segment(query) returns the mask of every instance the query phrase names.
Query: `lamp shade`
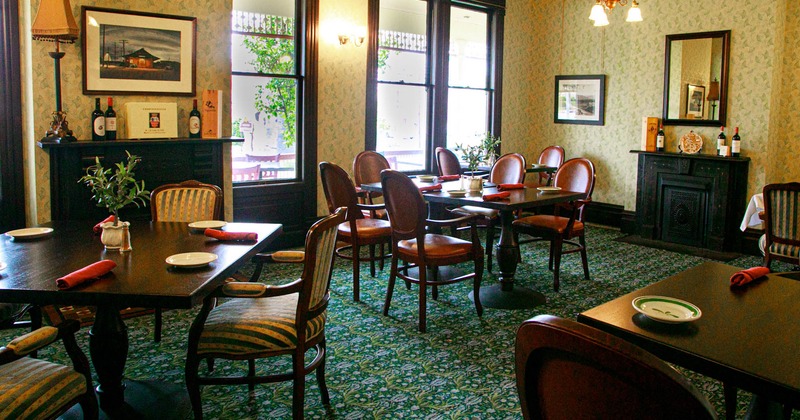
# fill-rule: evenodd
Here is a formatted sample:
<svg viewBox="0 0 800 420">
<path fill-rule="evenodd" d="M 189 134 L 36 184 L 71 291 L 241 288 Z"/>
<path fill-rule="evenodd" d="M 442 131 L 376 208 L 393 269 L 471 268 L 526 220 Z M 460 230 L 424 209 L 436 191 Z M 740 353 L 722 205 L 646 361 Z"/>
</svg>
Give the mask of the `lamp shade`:
<svg viewBox="0 0 800 420">
<path fill-rule="evenodd" d="M 33 24 L 31 30 L 33 39 L 38 40 L 68 42 L 72 42 L 78 38 L 79 30 L 73 15 L 71 6 L 69 0 L 42 0 L 40 4 Z"/>
<path fill-rule="evenodd" d="M 712 101 L 719 100 L 719 83 L 720 82 L 715 79 L 714 81 L 710 82 L 709 90 L 707 96 L 706 100 Z"/>
<path fill-rule="evenodd" d="M 626 21 L 629 22 L 639 22 L 643 21 L 642 14 L 641 16 L 641 11 L 638 6 L 638 3 L 634 1 L 632 6 L 629 10 L 628 12 Z"/>
</svg>

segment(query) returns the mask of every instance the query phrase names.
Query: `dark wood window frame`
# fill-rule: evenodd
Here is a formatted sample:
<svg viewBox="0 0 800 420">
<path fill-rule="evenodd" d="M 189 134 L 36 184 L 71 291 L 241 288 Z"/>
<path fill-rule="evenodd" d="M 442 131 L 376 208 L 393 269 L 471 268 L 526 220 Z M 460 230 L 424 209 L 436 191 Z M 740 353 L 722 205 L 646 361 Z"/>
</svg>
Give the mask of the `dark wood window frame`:
<svg viewBox="0 0 800 420">
<path fill-rule="evenodd" d="M 425 84 L 428 88 L 428 112 L 426 173 L 432 171 L 436 166 L 433 150 L 437 147 L 446 147 L 447 131 L 447 111 L 448 89 L 458 87 L 451 87 L 448 80 L 449 68 L 448 48 L 451 6 L 466 8 L 486 12 L 489 20 L 487 31 L 487 48 L 489 55 L 487 74 L 489 98 L 489 131 L 495 136 L 501 136 L 502 98 L 502 82 L 505 0 L 427 0 L 428 12 L 427 32 L 428 36 L 426 79 Z M 380 0 L 368 0 L 367 77 L 365 123 L 365 149 L 376 150 L 377 142 L 377 115 L 378 61 Z M 416 85 L 411 82 L 403 85 Z"/>
</svg>

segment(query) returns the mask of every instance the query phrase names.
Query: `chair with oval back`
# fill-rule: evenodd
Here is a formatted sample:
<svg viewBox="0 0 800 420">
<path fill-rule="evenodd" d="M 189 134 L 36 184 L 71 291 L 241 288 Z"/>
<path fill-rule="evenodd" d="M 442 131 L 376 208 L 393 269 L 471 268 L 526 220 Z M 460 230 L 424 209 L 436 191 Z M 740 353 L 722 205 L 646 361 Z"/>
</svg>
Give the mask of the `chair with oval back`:
<svg viewBox="0 0 800 420">
<path fill-rule="evenodd" d="M 362 198 L 362 203 L 367 204 L 375 204 L 373 199 L 382 196 L 382 193 L 365 191 L 361 190 L 361 185 L 380 182 L 380 172 L 385 169 L 391 169 L 390 165 L 387 159 L 382 155 L 374 151 L 362 151 L 356 155 L 353 161 L 353 174 L 355 186 L 360 198 Z M 385 216 L 385 211 L 370 216 L 380 217 Z"/>
<path fill-rule="evenodd" d="M 222 220 L 222 191 L 218 186 L 204 183 L 194 180 L 188 180 L 180 183 L 160 185 L 151 192 L 150 201 L 152 221 L 171 222 L 190 222 L 206 220 Z M 155 308 L 154 341 L 159 342 L 161 338 L 162 314 L 161 308 Z"/>
<path fill-rule="evenodd" d="M 440 176 L 447 175 L 462 175 L 462 170 L 461 165 L 459 160 L 455 153 L 448 149 L 441 147 L 437 147 L 435 150 L 436 159 L 437 161 L 438 173 Z"/>
<path fill-rule="evenodd" d="M 565 152 L 562 146 L 555 145 L 546 147 L 540 154 L 537 163 L 545 166 L 558 168 L 563 164 L 565 157 Z M 550 173 L 540 172 L 538 179 L 539 185 L 550 185 L 554 176 L 554 173 Z"/>
</svg>

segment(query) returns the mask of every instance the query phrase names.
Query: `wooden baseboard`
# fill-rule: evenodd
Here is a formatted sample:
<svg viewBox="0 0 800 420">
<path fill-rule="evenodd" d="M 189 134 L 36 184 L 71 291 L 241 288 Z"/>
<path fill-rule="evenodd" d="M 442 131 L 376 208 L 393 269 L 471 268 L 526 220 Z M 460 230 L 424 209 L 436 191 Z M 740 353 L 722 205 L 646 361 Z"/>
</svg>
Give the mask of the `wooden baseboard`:
<svg viewBox="0 0 800 420">
<path fill-rule="evenodd" d="M 632 231 L 625 231 L 629 224 L 631 230 L 635 223 L 635 212 L 625 211 L 624 206 L 598 202 L 590 202 L 586 209 L 586 222 L 593 223 L 619 228 L 626 233 L 632 233 Z"/>
</svg>

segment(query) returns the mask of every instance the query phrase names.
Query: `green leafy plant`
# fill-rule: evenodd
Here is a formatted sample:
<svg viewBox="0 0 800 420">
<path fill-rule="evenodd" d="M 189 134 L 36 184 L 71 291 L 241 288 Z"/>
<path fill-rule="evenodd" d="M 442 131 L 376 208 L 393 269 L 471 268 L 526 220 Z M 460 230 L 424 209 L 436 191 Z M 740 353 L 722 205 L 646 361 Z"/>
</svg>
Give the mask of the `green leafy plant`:
<svg viewBox="0 0 800 420">
<path fill-rule="evenodd" d="M 95 164 L 87 168 L 86 174 L 79 179 L 79 183 L 85 183 L 91 190 L 93 194 L 92 198 L 97 202 L 97 206 L 107 208 L 115 217 L 115 225 L 119 224 L 119 210 L 132 203 L 138 207 L 146 206 L 146 201 L 150 199 L 150 192 L 146 190 L 144 181 L 139 182 L 135 180 L 133 171 L 140 160 L 139 156 L 132 155 L 126 150 L 127 158 L 125 163 L 116 163 L 116 169 L 113 173 L 111 168 L 104 168 L 96 156 Z"/>
<path fill-rule="evenodd" d="M 461 144 L 457 144 L 455 150 L 462 153 L 461 159 L 467 163 L 468 170 L 474 175 L 475 170 L 477 172 L 478 165 L 486 159 L 485 150 L 482 144 L 465 146 Z"/>
<path fill-rule="evenodd" d="M 486 159 L 494 158 L 495 160 L 497 157 L 497 151 L 501 143 L 501 140 L 499 136 L 493 136 L 491 132 L 486 132 L 483 136 L 481 142 L 481 146 L 483 147 Z"/>
</svg>

